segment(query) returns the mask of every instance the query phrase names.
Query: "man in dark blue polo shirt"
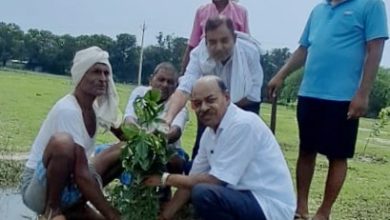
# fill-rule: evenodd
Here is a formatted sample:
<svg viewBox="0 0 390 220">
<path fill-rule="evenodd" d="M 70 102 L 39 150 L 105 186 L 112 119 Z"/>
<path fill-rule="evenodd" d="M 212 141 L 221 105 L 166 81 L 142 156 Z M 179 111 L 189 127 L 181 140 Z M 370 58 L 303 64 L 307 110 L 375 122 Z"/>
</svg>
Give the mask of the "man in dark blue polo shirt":
<svg viewBox="0 0 390 220">
<path fill-rule="evenodd" d="M 304 75 L 299 92 L 297 115 L 299 128 L 300 144 L 299 158 L 297 164 L 297 191 L 298 195 L 296 219 L 308 219 L 308 194 L 315 167 L 315 163 L 317 152 L 328 157 L 329 167 L 323 200 L 314 217 L 316 220 L 329 219 L 331 209 L 343 185 L 347 171 L 347 159 L 353 157 L 355 148 L 358 126 L 358 119 L 365 114 L 368 107 L 369 97 L 382 55 L 385 40 L 388 39 L 388 35 L 385 6 L 383 0 L 327 0 L 315 7 L 311 13 L 299 43 L 300 45 L 287 62 L 269 83 L 269 92 L 271 96 L 275 96 L 283 81 L 289 74 L 304 65 Z"/>
</svg>

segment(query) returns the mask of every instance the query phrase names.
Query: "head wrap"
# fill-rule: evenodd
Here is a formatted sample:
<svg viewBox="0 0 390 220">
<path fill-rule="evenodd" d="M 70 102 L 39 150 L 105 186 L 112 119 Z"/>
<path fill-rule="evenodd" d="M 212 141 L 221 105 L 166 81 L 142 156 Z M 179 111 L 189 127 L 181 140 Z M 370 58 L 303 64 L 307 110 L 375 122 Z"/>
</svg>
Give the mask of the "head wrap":
<svg viewBox="0 0 390 220">
<path fill-rule="evenodd" d="M 73 61 L 73 65 L 71 69 L 71 75 L 75 90 L 78 84 L 79 84 L 83 77 L 92 66 L 97 63 L 101 63 L 107 65 L 110 73 L 108 77 L 108 82 L 107 91 L 104 95 L 97 97 L 94 103 L 94 108 L 96 115 L 98 124 L 104 128 L 108 130 L 111 126 L 116 128 L 120 126 L 121 120 L 118 108 L 119 99 L 113 79 L 112 69 L 109 60 L 108 61 L 109 56 L 107 52 L 96 46 L 93 46 L 79 51 L 75 54 Z"/>
</svg>

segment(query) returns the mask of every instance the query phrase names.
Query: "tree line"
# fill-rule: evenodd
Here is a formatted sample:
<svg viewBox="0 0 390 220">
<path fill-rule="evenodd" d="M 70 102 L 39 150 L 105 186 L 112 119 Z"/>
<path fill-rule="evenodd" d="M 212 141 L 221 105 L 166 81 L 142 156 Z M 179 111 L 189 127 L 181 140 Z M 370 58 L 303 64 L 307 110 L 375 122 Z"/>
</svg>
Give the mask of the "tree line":
<svg viewBox="0 0 390 220">
<path fill-rule="evenodd" d="M 18 25 L 11 23 L 0 22 L 0 65 L 14 67 L 14 62 L 19 63 L 19 67 L 34 71 L 46 72 L 61 75 L 69 75 L 73 57 L 76 51 L 91 46 L 98 46 L 109 52 L 115 81 L 119 82 L 134 83 L 138 82 L 138 75 L 140 51 L 141 48 L 137 45 L 137 40 L 135 35 L 124 33 L 118 34 L 114 39 L 106 35 L 100 34 L 73 36 L 68 34 L 62 35 L 57 35 L 46 30 L 30 29 L 25 33 Z M 164 35 L 161 31 L 156 37 L 156 43 L 148 46 L 144 48 L 144 56 L 142 70 L 142 83 L 147 84 L 150 75 L 158 63 L 165 61 L 169 61 L 180 71 L 181 60 L 187 44 L 187 38 L 179 37 L 172 35 Z M 376 80 L 371 98 L 369 115 L 375 117 L 382 108 L 390 105 L 390 70 L 381 68 L 379 72 Z M 277 48 L 265 52 L 262 56 L 262 64 L 264 72 L 263 100 L 267 102 L 266 84 L 291 55 L 289 48 Z M 279 98 L 280 102 L 286 104 L 295 102 L 297 95 L 299 84 L 302 77 L 302 70 L 299 70 L 286 80 L 282 91 Z"/>
</svg>

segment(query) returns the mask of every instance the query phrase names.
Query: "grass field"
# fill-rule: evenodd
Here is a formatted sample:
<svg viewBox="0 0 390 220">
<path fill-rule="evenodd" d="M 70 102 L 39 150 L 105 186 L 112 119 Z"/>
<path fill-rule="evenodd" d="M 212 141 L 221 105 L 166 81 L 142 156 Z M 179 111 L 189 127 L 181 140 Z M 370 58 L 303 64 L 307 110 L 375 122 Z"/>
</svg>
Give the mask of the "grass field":
<svg viewBox="0 0 390 220">
<path fill-rule="evenodd" d="M 11 70 L 0 70 L 0 153 L 27 152 L 45 116 L 56 101 L 71 90 L 72 86 L 68 77 L 58 76 Z M 390 165 L 390 126 L 386 127 L 378 138 L 371 140 L 365 154 L 363 156 L 363 148 L 374 120 L 368 119 L 361 119 L 355 159 L 350 160 L 348 177 L 342 192 L 333 210 L 332 219 L 390 219 L 390 177 L 389 173 Z M 298 136 L 295 118 L 295 110 L 284 106 L 278 106 L 276 137 L 281 144 L 291 172 L 295 173 L 295 162 L 297 155 Z M 322 157 L 318 157 L 316 171 L 311 190 L 310 202 L 312 213 L 317 208 L 321 201 L 323 193 L 323 188 L 327 167 L 327 161 Z M 190 152 L 196 131 L 196 122 L 192 111 L 191 116 L 184 133 L 183 144 L 186 150 Z M 129 94 L 133 87 L 129 85 L 118 84 L 117 88 L 120 96 L 120 106 L 123 111 Z M 114 137 L 109 134 L 98 134 L 97 143 L 105 143 L 115 141 Z M 268 122 L 270 117 L 270 105 L 263 104 L 261 110 L 261 117 Z M 4 167 L 0 166 L 0 172 L 6 172 Z"/>
</svg>

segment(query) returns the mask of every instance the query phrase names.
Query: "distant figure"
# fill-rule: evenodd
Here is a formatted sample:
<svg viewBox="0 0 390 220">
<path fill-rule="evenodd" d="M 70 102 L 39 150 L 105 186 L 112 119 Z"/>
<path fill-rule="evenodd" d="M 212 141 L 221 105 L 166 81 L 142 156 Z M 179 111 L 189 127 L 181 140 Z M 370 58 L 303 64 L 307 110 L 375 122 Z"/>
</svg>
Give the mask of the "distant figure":
<svg viewBox="0 0 390 220">
<path fill-rule="evenodd" d="M 164 118 L 169 125 L 175 116 L 185 105 L 195 81 L 202 76 L 209 75 L 215 75 L 220 77 L 227 86 L 233 103 L 245 110 L 251 111 L 258 114 L 259 112 L 261 97 L 261 89 L 263 78 L 263 71 L 260 62 L 260 51 L 258 43 L 247 34 L 240 32 L 235 32 L 232 19 L 222 16 L 217 16 L 207 20 L 205 28 L 205 37 L 195 49 L 191 53 L 190 61 L 184 74 L 181 78 L 178 87 L 170 99 L 167 113 Z M 198 123 L 197 139 L 193 150 L 192 159 L 196 156 L 200 139 L 205 127 L 200 123 Z"/>
<path fill-rule="evenodd" d="M 108 58 L 108 53 L 97 47 L 90 47 L 76 53 L 71 70 L 72 80 L 75 86 L 73 91 L 59 100 L 48 113 L 33 144 L 21 181 L 21 192 L 24 204 L 32 210 L 46 219 L 61 220 L 68 218 L 73 219 L 105 219 L 120 220 L 120 213 L 111 206 L 102 193 L 102 187 L 116 177 L 113 173 L 113 167 L 122 167 L 119 160 L 120 152 L 120 144 L 114 145 L 91 160 L 90 156 L 94 151 L 95 135 L 99 125 L 107 129 L 119 127 L 121 119 L 118 115 L 118 98 L 112 75 L 112 70 Z M 96 212 L 86 204 L 88 200 L 100 213 Z M 118 169 L 118 176 L 122 171 Z"/>
<path fill-rule="evenodd" d="M 318 220 L 329 219 L 332 207 L 343 185 L 347 171 L 347 158 L 352 158 L 354 154 L 359 118 L 364 115 L 368 107 L 369 97 L 382 55 L 384 43 L 388 36 L 385 6 L 382 0 L 330 0 L 319 4 L 312 11 L 301 38 L 299 47 L 288 61 L 273 78 L 269 83 L 269 95 L 275 97 L 285 78 L 291 73 L 304 65 L 304 75 L 299 92 L 297 114 L 299 128 L 300 146 L 296 175 L 297 181 L 298 200 L 296 214 L 296 219 L 309 219 L 308 197 L 315 166 L 317 152 L 328 157 L 329 166 L 325 189 L 324 198 L 313 219 Z"/>
<path fill-rule="evenodd" d="M 295 207 L 295 198 L 291 176 L 282 152 L 273 134 L 264 122 L 255 114 L 242 110 L 232 103 L 226 86 L 222 80 L 216 76 L 205 76 L 196 81 L 193 87 L 191 95 L 191 105 L 200 121 L 207 126 L 201 140 L 199 153 L 196 157 L 189 176 L 165 173 L 161 176 L 156 175 L 145 180 L 145 184 L 153 186 L 158 185 L 176 186 L 178 189 L 173 198 L 162 210 L 160 218 L 170 220 L 190 199 L 199 217 L 205 220 L 226 220 L 245 219 L 262 220 L 269 219 L 280 220 L 284 219 L 288 220 L 293 218 Z"/>
</svg>

